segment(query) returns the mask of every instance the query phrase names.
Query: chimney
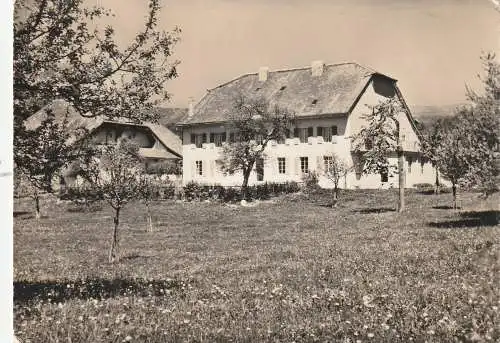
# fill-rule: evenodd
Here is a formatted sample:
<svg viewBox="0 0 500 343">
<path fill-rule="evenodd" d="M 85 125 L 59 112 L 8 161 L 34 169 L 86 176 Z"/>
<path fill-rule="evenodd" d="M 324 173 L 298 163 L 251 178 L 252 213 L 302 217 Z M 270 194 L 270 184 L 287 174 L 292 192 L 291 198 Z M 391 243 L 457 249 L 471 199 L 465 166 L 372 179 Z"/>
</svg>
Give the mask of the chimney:
<svg viewBox="0 0 500 343">
<path fill-rule="evenodd" d="M 312 77 L 320 76 L 322 75 L 324 66 L 324 62 L 319 60 L 320 61 L 313 61 L 311 64 Z"/>
<path fill-rule="evenodd" d="M 261 67 L 260 69 L 259 67 L 258 77 L 259 75 L 259 80 L 260 82 L 264 82 L 267 81 L 268 77 L 269 69 L 268 67 Z"/>
</svg>

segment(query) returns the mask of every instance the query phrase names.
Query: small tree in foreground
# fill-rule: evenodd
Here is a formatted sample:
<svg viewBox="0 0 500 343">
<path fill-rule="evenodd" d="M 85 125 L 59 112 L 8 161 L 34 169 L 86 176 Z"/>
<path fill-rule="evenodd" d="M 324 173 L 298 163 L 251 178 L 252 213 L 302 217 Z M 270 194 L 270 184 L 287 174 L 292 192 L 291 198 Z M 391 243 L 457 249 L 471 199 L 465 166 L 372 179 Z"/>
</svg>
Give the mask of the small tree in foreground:
<svg viewBox="0 0 500 343">
<path fill-rule="evenodd" d="M 325 163 L 325 167 L 324 174 L 334 185 L 332 207 L 334 207 L 337 205 L 339 196 L 339 183 L 341 179 L 345 179 L 348 173 L 352 171 L 353 168 L 347 162 L 340 158 L 335 154 L 330 155 Z"/>
<path fill-rule="evenodd" d="M 398 116 L 406 111 L 397 97 L 393 97 L 385 100 L 374 106 L 368 106 L 371 112 L 362 116 L 362 119 L 366 120 L 367 126 L 362 128 L 359 133 L 353 136 L 353 146 L 355 154 L 361 155 L 361 159 L 364 163 L 363 172 L 367 174 L 375 173 L 389 175 L 394 167 L 390 165 L 388 159 L 389 155 L 395 151 L 397 152 L 398 160 L 397 172 L 399 176 L 399 202 L 398 211 L 402 212 L 405 206 L 404 195 L 405 180 L 404 167 L 404 156 L 400 132 L 400 126 Z"/>
<path fill-rule="evenodd" d="M 457 118 L 462 123 L 462 127 L 466 129 L 463 137 L 466 150 L 466 158 L 469 170 L 467 176 L 467 180 L 470 185 L 477 187 L 487 196 L 499 190 L 500 176 L 500 140 L 499 136 L 500 130 L 500 64 L 494 53 L 486 53 L 481 58 L 483 64 L 484 72 L 484 76 L 480 78 L 484 86 L 483 92 L 479 93 L 467 88 L 467 96 L 474 106 L 462 108 Z"/>
<path fill-rule="evenodd" d="M 107 146 L 103 147 L 97 155 L 88 159 L 82 163 L 82 175 L 85 180 L 84 184 L 79 186 L 76 194 L 87 199 L 102 200 L 108 203 L 114 211 L 112 240 L 109 255 L 109 263 L 119 262 L 119 227 L 121 210 L 130 200 L 139 198 L 140 177 L 142 173 L 142 162 L 138 154 L 138 147 L 126 140 L 122 140 L 115 145 Z"/>
<path fill-rule="evenodd" d="M 467 151 L 467 147 L 464 132 L 467 128 L 463 128 L 460 121 L 455 118 L 451 123 L 444 128 L 441 138 L 441 144 L 436 148 L 434 156 L 438 167 L 443 177 L 452 183 L 453 207 L 455 210 L 457 207 L 457 185 L 466 183 L 466 177 L 468 172 Z"/>
<path fill-rule="evenodd" d="M 424 131 L 422 142 L 422 153 L 429 161 L 435 169 L 435 186 L 434 190 L 435 194 L 439 193 L 440 184 L 439 179 L 439 171 L 437 158 L 438 160 L 437 151 L 442 143 L 443 134 L 444 126 L 444 121 L 441 119 L 439 119 L 430 127 Z"/>
<path fill-rule="evenodd" d="M 147 232 L 153 232 L 154 228 L 151 211 L 151 203 L 154 201 L 159 199 L 160 197 L 159 193 L 162 188 L 162 184 L 158 181 L 156 177 L 151 175 L 144 175 L 140 177 L 139 184 L 137 189 L 139 198 L 142 199 L 146 207 L 147 223 Z"/>
<path fill-rule="evenodd" d="M 240 170 L 243 174 L 242 191 L 243 200 L 248 198 L 248 180 L 256 162 L 265 158 L 264 151 L 271 140 L 281 140 L 285 138 L 290 130 L 294 117 L 294 115 L 289 111 L 276 105 L 272 105 L 262 99 L 246 98 L 240 95 L 234 101 L 234 105 L 229 117 L 229 122 L 230 138 L 235 137 L 229 143 L 223 146 L 223 170 L 228 173 L 233 173 Z"/>
<path fill-rule="evenodd" d="M 36 217 L 39 220 L 41 216 L 40 205 L 40 193 L 54 193 L 53 184 L 54 178 L 58 175 L 62 168 L 66 166 L 78 156 L 78 151 L 82 144 L 68 144 L 71 136 L 67 127 L 68 122 L 66 116 L 62 122 L 58 123 L 50 109 L 45 109 L 47 117 L 41 121 L 40 125 L 34 129 L 26 131 L 24 135 L 17 136 L 17 140 L 19 144 L 15 149 L 16 179 L 16 186 L 20 187 L 19 191 L 29 196 L 34 200 Z M 71 133 L 77 138 L 78 133 Z"/>
</svg>

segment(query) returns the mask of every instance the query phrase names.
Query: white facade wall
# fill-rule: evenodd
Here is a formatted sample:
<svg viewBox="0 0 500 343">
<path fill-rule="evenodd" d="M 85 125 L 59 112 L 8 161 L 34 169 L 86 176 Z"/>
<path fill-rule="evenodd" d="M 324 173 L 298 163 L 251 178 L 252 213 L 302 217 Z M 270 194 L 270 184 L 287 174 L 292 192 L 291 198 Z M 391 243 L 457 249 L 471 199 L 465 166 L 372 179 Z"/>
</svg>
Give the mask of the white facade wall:
<svg viewBox="0 0 500 343">
<path fill-rule="evenodd" d="M 281 182 L 292 181 L 301 182 L 304 175 L 301 172 L 300 157 L 308 157 L 309 171 L 316 171 L 321 174 L 324 169 L 323 156 L 330 156 L 334 153 L 350 165 L 354 163 L 351 151 L 351 137 L 361 129 L 365 123 L 361 116 L 370 110 L 366 105 L 374 105 L 388 97 L 397 96 L 393 84 L 387 79 L 374 77 L 349 115 L 339 117 L 333 115 L 329 118 L 310 118 L 298 119 L 297 124 L 298 128 L 314 127 L 314 137 L 309 137 L 307 143 L 301 143 L 298 138 L 288 138 L 283 145 L 272 141 L 265 150 L 264 171 L 263 181 L 257 181 L 257 174 L 254 168 L 249 180 L 250 185 L 268 182 Z M 207 185 L 240 186 L 243 179 L 242 174 L 224 175 L 221 171 L 217 161 L 222 159 L 222 148 L 215 147 L 214 143 L 205 143 L 200 149 L 190 142 L 191 134 L 199 134 L 206 133 L 207 142 L 209 142 L 210 133 L 221 133 L 227 131 L 222 123 L 212 125 L 199 125 L 185 128 L 183 132 L 183 184 L 193 181 Z M 401 113 L 399 120 L 404 150 L 408 152 L 405 159 L 406 187 L 410 188 L 419 183 L 434 183 L 435 173 L 430 163 L 421 164 L 420 156 L 418 152 L 420 143 L 418 137 L 406 115 Z M 381 182 L 381 175 L 360 175 L 354 171 L 338 184 L 342 188 L 398 188 L 398 174 L 390 175 L 387 182 Z M 322 137 L 317 137 L 317 127 L 330 127 L 335 125 L 338 129 L 338 135 L 334 137 L 332 142 L 324 142 Z M 320 176 L 320 186 L 327 188 L 334 186 L 326 177 Z M 285 174 L 279 173 L 278 158 L 285 158 Z M 197 173 L 196 161 L 202 161 L 202 176 Z M 388 159 L 392 165 L 397 166 L 397 157 L 395 154 Z"/>
</svg>

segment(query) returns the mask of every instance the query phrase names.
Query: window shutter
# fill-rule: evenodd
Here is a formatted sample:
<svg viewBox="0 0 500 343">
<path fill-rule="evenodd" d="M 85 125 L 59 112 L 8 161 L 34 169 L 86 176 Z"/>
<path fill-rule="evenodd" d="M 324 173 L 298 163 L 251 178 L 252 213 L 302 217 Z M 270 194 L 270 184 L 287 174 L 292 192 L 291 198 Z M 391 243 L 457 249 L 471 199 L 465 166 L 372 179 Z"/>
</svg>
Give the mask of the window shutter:
<svg viewBox="0 0 500 343">
<path fill-rule="evenodd" d="M 215 175 L 215 160 L 211 160 L 210 162 L 209 160 L 209 174 L 208 176 L 213 179 L 213 178 Z"/>
<path fill-rule="evenodd" d="M 285 172 L 288 176 L 292 175 L 292 170 L 293 166 L 292 159 L 290 158 L 286 158 L 285 161 Z"/>
<path fill-rule="evenodd" d="M 210 133 L 210 143 L 214 143 L 215 139 L 215 133 Z"/>
<path fill-rule="evenodd" d="M 222 142 L 226 142 L 226 138 L 227 134 L 226 132 L 223 132 L 222 137 Z"/>
<path fill-rule="evenodd" d="M 316 160 L 317 164 L 317 167 L 316 168 L 318 172 L 322 172 L 323 171 L 322 164 L 323 156 L 317 156 Z M 326 170 L 325 171 L 326 173 Z"/>
<path fill-rule="evenodd" d="M 299 130 L 296 126 L 294 129 L 294 138 L 298 138 L 299 136 Z"/>
<path fill-rule="evenodd" d="M 317 135 L 318 137 L 322 137 L 323 135 L 323 127 L 317 127 Z"/>
<path fill-rule="evenodd" d="M 296 157 L 295 160 L 295 173 L 296 175 L 300 175 L 301 174 L 301 170 L 300 157 Z"/>
<path fill-rule="evenodd" d="M 202 135 L 202 143 L 206 143 L 207 141 L 207 135 L 208 134 L 204 133 Z"/>
<path fill-rule="evenodd" d="M 337 126 L 332 126 L 331 131 L 332 129 L 332 136 L 334 136 L 338 135 L 338 130 Z"/>
<path fill-rule="evenodd" d="M 314 128 L 312 127 L 308 127 L 308 137 L 310 137 L 314 136 Z"/>
<path fill-rule="evenodd" d="M 194 179 L 196 175 L 196 161 L 193 161 L 191 165 L 191 179 Z"/>
<path fill-rule="evenodd" d="M 195 134 L 192 133 L 190 137 L 190 140 L 191 144 L 195 144 L 195 136 L 196 138 Z"/>
</svg>

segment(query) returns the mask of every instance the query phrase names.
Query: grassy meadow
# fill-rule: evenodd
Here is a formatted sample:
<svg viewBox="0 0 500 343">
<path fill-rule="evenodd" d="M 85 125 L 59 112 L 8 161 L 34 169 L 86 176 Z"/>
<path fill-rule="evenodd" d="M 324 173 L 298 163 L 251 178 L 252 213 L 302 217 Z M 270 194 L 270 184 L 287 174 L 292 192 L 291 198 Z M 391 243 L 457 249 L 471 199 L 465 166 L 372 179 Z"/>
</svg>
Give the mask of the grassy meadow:
<svg viewBox="0 0 500 343">
<path fill-rule="evenodd" d="M 144 204 L 132 203 L 124 209 L 120 234 L 121 263 L 110 265 L 107 261 L 112 229 L 112 212 L 106 207 L 83 210 L 70 203 L 47 199 L 42 202 L 42 219 L 37 223 L 28 200 L 15 200 L 14 227 L 14 332 L 22 342 L 381 342 L 500 342 L 500 297 L 499 276 L 500 228 L 497 223 L 498 212 L 479 212 L 477 194 L 460 194 L 462 210 L 450 210 L 451 194 L 427 195 L 409 192 L 406 213 L 396 213 L 397 190 L 342 192 L 339 207 L 331 209 L 327 195 L 289 195 L 262 202 L 253 207 L 203 202 L 184 203 L 168 201 L 153 203 L 154 232 L 148 232 Z"/>
</svg>

